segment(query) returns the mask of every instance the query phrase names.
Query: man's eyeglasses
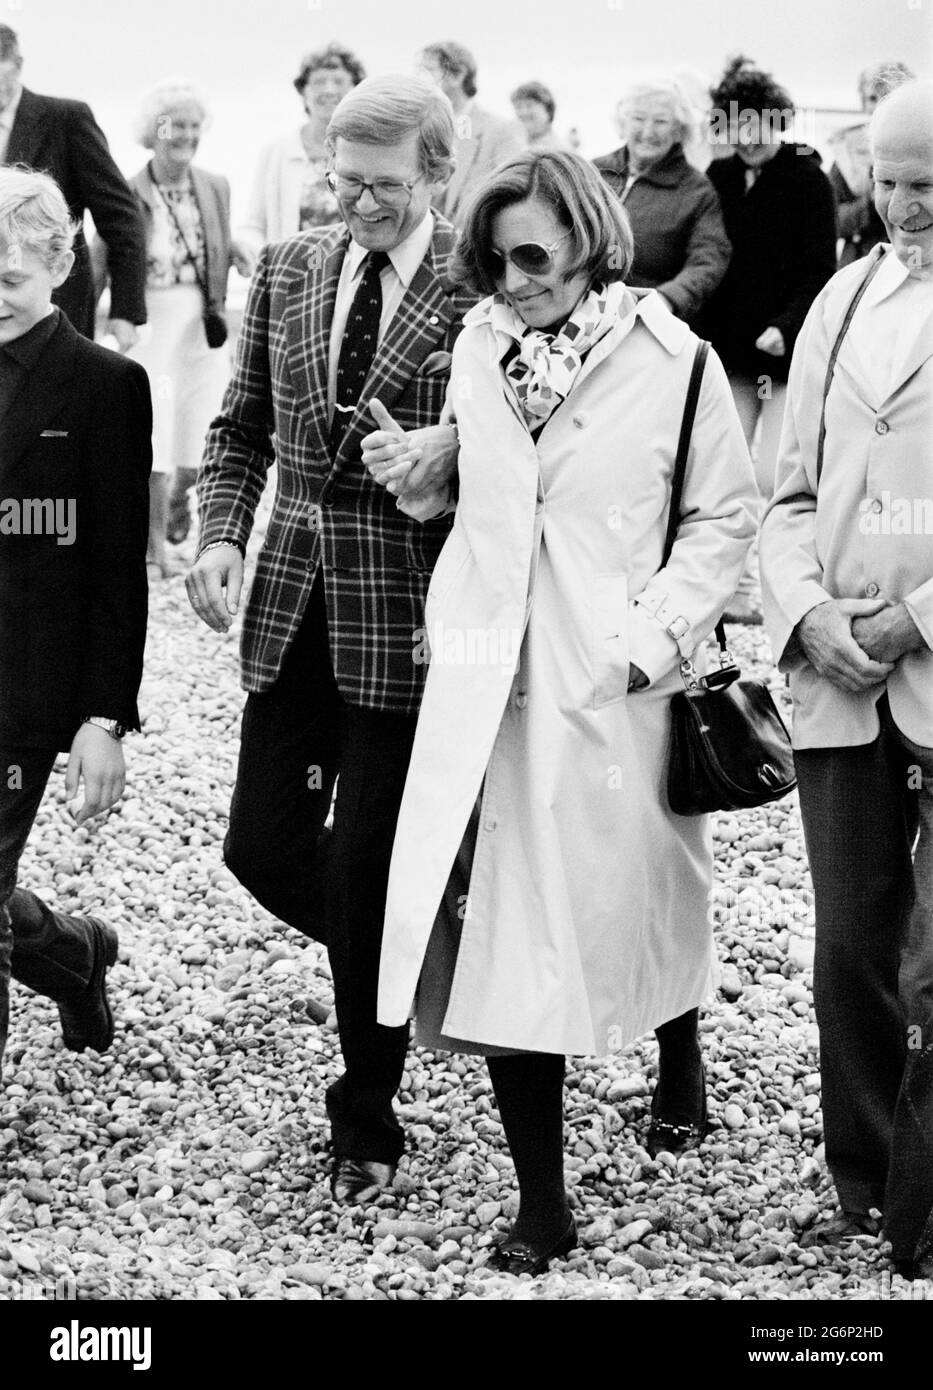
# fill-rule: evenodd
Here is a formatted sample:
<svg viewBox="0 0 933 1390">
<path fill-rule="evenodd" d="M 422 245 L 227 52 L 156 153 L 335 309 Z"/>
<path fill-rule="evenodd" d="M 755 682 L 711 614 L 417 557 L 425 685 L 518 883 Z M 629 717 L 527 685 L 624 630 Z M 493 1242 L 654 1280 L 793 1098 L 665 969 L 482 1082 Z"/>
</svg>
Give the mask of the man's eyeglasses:
<svg viewBox="0 0 933 1390">
<path fill-rule="evenodd" d="M 523 274 L 537 276 L 546 274 L 552 270 L 554 265 L 553 251 L 573 233 L 569 231 L 553 243 L 546 245 L 534 242 L 521 243 L 505 253 L 490 249 L 489 258 L 494 276 L 497 280 L 505 275 L 507 263 L 511 263 Z"/>
<path fill-rule="evenodd" d="M 425 177 L 423 173 L 410 182 L 383 179 L 379 179 L 369 182 L 353 177 L 342 176 L 330 170 L 326 175 L 327 185 L 339 200 L 354 203 L 361 197 L 364 190 L 369 190 L 374 200 L 381 205 L 388 207 L 401 208 L 407 207 L 410 202 L 415 185 Z"/>
</svg>

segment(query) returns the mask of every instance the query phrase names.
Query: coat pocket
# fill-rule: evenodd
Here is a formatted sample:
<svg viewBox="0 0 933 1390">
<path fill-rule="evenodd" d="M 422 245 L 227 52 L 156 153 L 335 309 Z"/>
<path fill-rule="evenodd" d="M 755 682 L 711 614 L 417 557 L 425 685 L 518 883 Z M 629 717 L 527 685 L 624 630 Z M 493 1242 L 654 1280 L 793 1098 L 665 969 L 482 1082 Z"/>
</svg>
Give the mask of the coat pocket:
<svg viewBox="0 0 933 1390">
<path fill-rule="evenodd" d="M 463 571 L 472 553 L 470 545 L 463 533 L 455 524 L 442 548 L 430 580 L 425 603 L 425 627 L 429 642 L 433 631 L 437 637 L 437 624 L 442 621 L 440 612 L 456 581 Z"/>
<path fill-rule="evenodd" d="M 454 582 L 471 554 L 471 548 L 462 530 L 455 526 L 444 543 L 431 576 L 428 592 L 431 599 L 440 602 L 447 596 Z"/>
<path fill-rule="evenodd" d="M 595 575 L 592 582 L 592 625 L 593 705 L 598 708 L 624 698 L 627 694 L 629 675 L 628 608 L 628 585 L 627 574 Z"/>
</svg>

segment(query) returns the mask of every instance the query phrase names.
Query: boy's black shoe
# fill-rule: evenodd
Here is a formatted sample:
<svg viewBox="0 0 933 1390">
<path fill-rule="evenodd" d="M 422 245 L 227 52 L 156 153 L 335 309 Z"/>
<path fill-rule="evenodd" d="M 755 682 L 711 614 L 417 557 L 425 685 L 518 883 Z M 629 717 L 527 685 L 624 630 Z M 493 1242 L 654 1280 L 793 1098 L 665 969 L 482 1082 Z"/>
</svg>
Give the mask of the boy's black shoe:
<svg viewBox="0 0 933 1390">
<path fill-rule="evenodd" d="M 82 990 L 57 1002 L 61 1021 L 64 1045 L 70 1050 L 79 1052 L 89 1047 L 99 1052 L 105 1051 L 112 1044 L 114 1033 L 114 1020 L 107 997 L 105 979 L 107 968 L 116 962 L 119 938 L 113 928 L 97 918 L 87 916 L 84 920 L 92 937 L 93 963 L 89 981 Z"/>
</svg>

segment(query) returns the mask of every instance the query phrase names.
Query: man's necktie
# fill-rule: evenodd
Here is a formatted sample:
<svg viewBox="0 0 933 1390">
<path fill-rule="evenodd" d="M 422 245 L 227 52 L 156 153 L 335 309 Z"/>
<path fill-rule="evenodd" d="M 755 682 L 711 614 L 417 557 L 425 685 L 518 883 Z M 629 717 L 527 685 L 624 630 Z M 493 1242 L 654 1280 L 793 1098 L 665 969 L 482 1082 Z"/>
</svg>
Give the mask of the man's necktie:
<svg viewBox="0 0 933 1390">
<path fill-rule="evenodd" d="M 331 448 L 335 454 L 345 433 L 352 414 L 358 404 L 362 390 L 376 352 L 382 307 L 381 270 L 390 263 L 386 251 L 371 251 L 369 255 L 349 312 L 338 359 L 335 406 L 330 435 Z"/>
</svg>

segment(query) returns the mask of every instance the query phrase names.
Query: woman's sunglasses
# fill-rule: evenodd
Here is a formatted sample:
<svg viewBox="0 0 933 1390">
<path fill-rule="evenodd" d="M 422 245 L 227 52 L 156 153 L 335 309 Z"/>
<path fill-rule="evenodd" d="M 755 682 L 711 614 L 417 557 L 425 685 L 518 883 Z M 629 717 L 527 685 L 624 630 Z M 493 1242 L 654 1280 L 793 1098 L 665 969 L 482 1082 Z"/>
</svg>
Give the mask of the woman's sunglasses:
<svg viewBox="0 0 933 1390">
<path fill-rule="evenodd" d="M 489 256 L 490 265 L 495 279 L 500 279 L 505 275 L 506 265 L 510 263 L 523 274 L 537 276 L 549 273 L 554 266 L 553 251 L 573 233 L 569 231 L 551 245 L 532 242 L 521 243 L 505 253 L 490 249 Z"/>
</svg>

